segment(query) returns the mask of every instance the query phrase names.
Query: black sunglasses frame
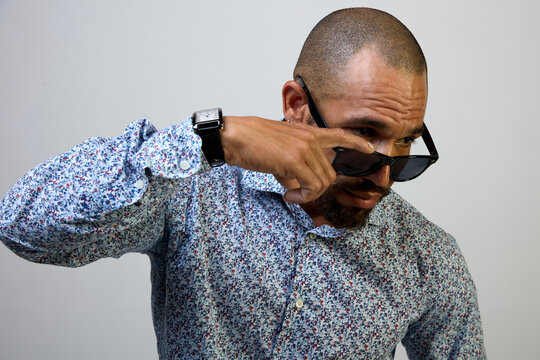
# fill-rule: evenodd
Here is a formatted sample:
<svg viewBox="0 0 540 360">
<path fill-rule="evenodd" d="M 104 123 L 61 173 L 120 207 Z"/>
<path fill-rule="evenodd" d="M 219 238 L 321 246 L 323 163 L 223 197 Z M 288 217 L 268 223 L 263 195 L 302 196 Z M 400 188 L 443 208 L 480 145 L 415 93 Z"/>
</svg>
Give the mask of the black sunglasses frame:
<svg viewBox="0 0 540 360">
<path fill-rule="evenodd" d="M 377 166 L 363 171 L 354 171 L 344 170 L 340 161 L 344 153 L 357 153 L 361 156 L 366 156 L 366 154 L 353 150 L 340 147 L 333 148 L 336 154 L 332 164 L 337 173 L 348 176 L 358 177 L 367 175 L 376 171 L 383 166 L 390 165 L 390 180 L 401 182 L 412 180 L 421 175 L 425 170 L 439 159 L 438 153 L 432 138 L 424 122 L 423 128 L 424 128 L 421 136 L 430 154 L 431 155 L 419 155 L 397 156 L 393 157 L 385 155 L 376 151 L 367 156 L 376 156 L 379 160 Z M 428 161 L 423 169 L 411 176 L 403 178 L 399 178 L 400 170 L 397 174 L 393 174 L 394 164 L 403 159 L 409 160 L 418 159 L 423 159 Z M 318 127 L 323 128 L 329 128 L 319 111 L 304 81 L 301 76 L 297 76 L 297 83 L 303 88 L 308 100 L 308 106 L 311 114 Z"/>
</svg>

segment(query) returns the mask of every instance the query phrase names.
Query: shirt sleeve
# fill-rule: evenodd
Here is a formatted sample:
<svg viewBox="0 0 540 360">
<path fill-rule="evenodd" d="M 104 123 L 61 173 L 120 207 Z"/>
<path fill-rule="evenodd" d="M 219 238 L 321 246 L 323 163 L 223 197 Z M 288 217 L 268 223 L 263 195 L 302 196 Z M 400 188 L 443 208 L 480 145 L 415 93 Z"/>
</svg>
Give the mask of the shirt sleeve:
<svg viewBox="0 0 540 360">
<path fill-rule="evenodd" d="M 144 119 L 130 124 L 121 136 L 110 139 L 92 138 L 65 153 L 50 159 L 30 171 L 12 187 L 0 202 L 0 239 L 9 248 L 20 256 L 34 262 L 68 266 L 80 266 L 104 257 L 118 257 L 128 252 L 146 252 L 163 236 L 165 217 L 165 202 L 172 192 L 182 191 L 183 186 L 188 194 L 191 176 L 211 169 L 200 152 L 200 138 L 193 133 L 189 120 L 160 131 Z"/>
<path fill-rule="evenodd" d="M 420 272 L 423 277 L 421 286 L 425 286 L 428 302 L 427 311 L 414 323 L 410 325 L 402 342 L 410 359 L 485 359 L 486 355 L 484 346 L 481 320 L 475 286 L 467 268 L 465 261 L 454 238 L 437 227 L 435 233 L 434 240 L 429 241 L 434 245 L 425 247 L 426 253 L 420 255 Z"/>
</svg>

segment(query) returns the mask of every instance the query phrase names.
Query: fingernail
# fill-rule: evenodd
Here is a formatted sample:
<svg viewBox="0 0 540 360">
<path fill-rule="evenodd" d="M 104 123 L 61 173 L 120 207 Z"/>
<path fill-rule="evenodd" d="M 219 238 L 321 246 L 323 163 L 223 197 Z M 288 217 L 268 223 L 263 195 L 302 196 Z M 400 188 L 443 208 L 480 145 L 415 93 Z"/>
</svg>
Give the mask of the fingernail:
<svg viewBox="0 0 540 360">
<path fill-rule="evenodd" d="M 368 146 L 371 151 L 375 151 L 375 149 L 372 143 L 368 142 Z"/>
</svg>

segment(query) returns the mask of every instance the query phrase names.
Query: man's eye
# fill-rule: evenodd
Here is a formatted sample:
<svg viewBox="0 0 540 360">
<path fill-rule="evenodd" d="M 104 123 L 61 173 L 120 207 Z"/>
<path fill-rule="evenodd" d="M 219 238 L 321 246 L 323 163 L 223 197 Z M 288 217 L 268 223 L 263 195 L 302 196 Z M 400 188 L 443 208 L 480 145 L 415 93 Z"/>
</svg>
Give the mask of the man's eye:
<svg viewBox="0 0 540 360">
<path fill-rule="evenodd" d="M 416 138 L 415 138 L 411 136 L 407 137 L 406 137 L 402 139 L 402 143 L 405 145 L 411 145 L 415 143 L 416 142 Z"/>
<path fill-rule="evenodd" d="M 374 132 L 372 129 L 368 128 L 354 128 L 352 129 L 351 129 L 355 135 L 361 136 L 367 138 L 371 138 L 372 136 L 373 138 Z"/>
</svg>

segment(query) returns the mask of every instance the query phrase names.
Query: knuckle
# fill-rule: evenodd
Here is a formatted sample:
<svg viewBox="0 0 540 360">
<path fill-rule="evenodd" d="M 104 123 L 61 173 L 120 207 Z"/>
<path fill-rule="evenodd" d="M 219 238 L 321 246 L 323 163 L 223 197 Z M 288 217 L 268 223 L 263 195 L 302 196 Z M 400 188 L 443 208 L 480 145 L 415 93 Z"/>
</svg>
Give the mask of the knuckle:
<svg viewBox="0 0 540 360">
<path fill-rule="evenodd" d="M 323 183 L 320 178 L 316 177 L 313 177 L 312 180 L 312 188 L 314 192 L 318 192 L 324 187 L 323 184 Z"/>
<path fill-rule="evenodd" d="M 308 142 L 316 139 L 316 136 L 313 130 L 310 126 L 304 126 L 297 128 L 297 138 Z"/>
<path fill-rule="evenodd" d="M 306 131 L 304 137 L 305 135 L 305 141 L 309 142 L 313 142 L 317 140 L 317 136 L 311 131 Z"/>
<path fill-rule="evenodd" d="M 335 136 L 341 139 L 345 139 L 347 137 L 347 133 L 344 129 L 340 128 L 335 128 L 334 131 Z"/>
<path fill-rule="evenodd" d="M 314 144 L 310 142 L 306 141 L 297 141 L 297 142 L 295 146 L 295 153 L 299 156 L 299 160 L 308 158 L 312 156 L 311 154 L 314 152 Z"/>
</svg>

